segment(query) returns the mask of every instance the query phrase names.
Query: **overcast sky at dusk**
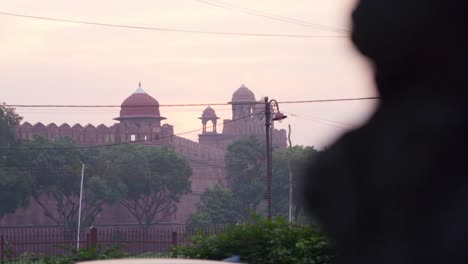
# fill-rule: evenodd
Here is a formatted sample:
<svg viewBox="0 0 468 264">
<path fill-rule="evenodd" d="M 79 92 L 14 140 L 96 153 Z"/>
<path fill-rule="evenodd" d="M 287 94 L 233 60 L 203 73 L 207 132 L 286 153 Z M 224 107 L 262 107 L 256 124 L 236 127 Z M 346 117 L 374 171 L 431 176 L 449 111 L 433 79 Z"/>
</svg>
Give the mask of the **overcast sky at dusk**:
<svg viewBox="0 0 468 264">
<path fill-rule="evenodd" d="M 103 104 L 118 105 L 137 88 L 140 80 L 144 89 L 162 104 L 199 103 L 221 103 L 230 101 L 233 92 L 244 83 L 260 98 L 266 96 L 282 101 L 375 96 L 370 70 L 365 60 L 358 55 L 348 38 L 283 38 L 209 35 L 136 30 L 64 23 L 0 16 L 0 100 L 10 104 Z M 255 33 L 302 34 L 322 36 L 340 34 L 307 27 L 285 23 L 212 6 L 193 0 L 177 0 L 165 1 L 143 0 L 130 1 L 90 0 L 73 1 L 53 0 L 31 1 L 20 0 L 10 1 L 2 0 L 0 6 L 2 12 L 118 24 L 198 30 Z M 316 104 L 279 105 L 283 111 L 300 117 L 291 116 L 276 127 L 286 128 L 289 123 L 293 129 L 292 138 L 293 144 L 312 145 L 321 148 L 347 129 L 364 121 L 372 111 L 376 102 L 360 101 Z M 338 28 L 349 29 L 349 15 L 354 4 L 354 0 L 255 0 L 222 0 L 242 7 L 255 9 Z M 25 121 L 49 123 L 113 124 L 112 118 L 117 117 L 119 109 L 17 109 Z M 161 107 L 161 112 L 175 128 L 175 133 L 201 128 L 200 115 L 204 107 L 173 108 Z M 218 116 L 224 119 L 231 118 L 230 106 L 215 106 Z M 197 132 L 184 137 L 196 140 Z"/>
</svg>

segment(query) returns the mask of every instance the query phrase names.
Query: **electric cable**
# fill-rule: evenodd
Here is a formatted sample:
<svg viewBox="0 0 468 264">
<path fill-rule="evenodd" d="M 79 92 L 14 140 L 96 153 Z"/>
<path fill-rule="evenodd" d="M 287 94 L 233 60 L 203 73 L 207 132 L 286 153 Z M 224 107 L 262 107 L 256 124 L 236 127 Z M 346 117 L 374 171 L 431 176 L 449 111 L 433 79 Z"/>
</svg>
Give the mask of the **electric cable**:
<svg viewBox="0 0 468 264">
<path fill-rule="evenodd" d="M 336 38 L 349 37 L 345 35 L 326 36 L 322 35 L 310 35 L 292 34 L 258 33 L 229 32 L 217 31 L 211 31 L 195 30 L 172 28 L 142 26 L 140 26 L 121 24 L 106 23 L 89 21 L 60 18 L 47 17 L 43 16 L 27 15 L 0 11 L 0 15 L 6 16 L 32 19 L 49 21 L 56 22 L 78 24 L 97 26 L 119 28 L 140 30 L 157 31 L 198 34 L 213 35 L 238 36 L 259 37 L 272 37 L 295 38 Z"/>
</svg>

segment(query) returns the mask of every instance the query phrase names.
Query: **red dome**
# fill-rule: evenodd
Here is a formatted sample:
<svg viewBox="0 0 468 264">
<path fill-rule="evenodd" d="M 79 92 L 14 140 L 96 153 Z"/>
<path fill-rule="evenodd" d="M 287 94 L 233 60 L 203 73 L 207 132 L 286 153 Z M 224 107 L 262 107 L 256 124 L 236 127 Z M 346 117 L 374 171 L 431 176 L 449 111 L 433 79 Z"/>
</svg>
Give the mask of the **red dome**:
<svg viewBox="0 0 468 264">
<path fill-rule="evenodd" d="M 151 96 L 146 93 L 140 86 L 134 93 L 124 100 L 121 106 L 120 116 L 119 119 L 126 118 L 161 118 L 159 108 L 159 104 L 157 100 Z"/>
</svg>

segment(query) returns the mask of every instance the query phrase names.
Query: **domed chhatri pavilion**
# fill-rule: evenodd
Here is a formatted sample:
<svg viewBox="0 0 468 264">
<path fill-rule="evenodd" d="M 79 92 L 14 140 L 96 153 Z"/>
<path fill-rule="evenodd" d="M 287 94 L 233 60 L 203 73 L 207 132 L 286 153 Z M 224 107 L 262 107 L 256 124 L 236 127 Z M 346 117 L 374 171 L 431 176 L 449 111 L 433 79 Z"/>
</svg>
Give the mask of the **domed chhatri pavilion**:
<svg viewBox="0 0 468 264">
<path fill-rule="evenodd" d="M 116 120 L 134 119 L 143 118 L 152 119 L 160 121 L 166 118 L 160 116 L 159 105 L 158 101 L 144 91 L 141 87 L 141 83 L 139 83 L 139 87 L 137 89 L 134 93 L 124 100 L 121 106 L 120 116 Z"/>
<path fill-rule="evenodd" d="M 140 84 L 136 91 L 123 101 L 119 116 L 115 118 L 116 122 L 113 126 L 100 125 L 96 127 L 90 124 L 83 126 L 79 124 L 72 125 L 64 124 L 58 126 L 53 123 L 46 125 L 39 123 L 32 125 L 27 122 L 20 125 L 17 130 L 18 139 L 29 140 L 36 134 L 52 140 L 62 137 L 68 137 L 81 146 L 137 141 L 141 144 L 159 146 L 164 145 L 172 148 L 178 153 L 188 159 L 192 168 L 192 193 L 183 197 L 178 205 L 178 210 L 168 221 L 176 223 L 184 223 L 188 216 L 196 207 L 203 192 L 225 178 L 225 171 L 224 156 L 227 146 L 236 140 L 255 134 L 261 138 L 265 137 L 265 122 L 263 118 L 263 105 L 259 105 L 253 92 L 243 85 L 233 93 L 230 103 L 232 107 L 232 119 L 223 120 L 222 127 L 218 124 L 220 119 L 216 114 L 215 110 L 209 106 L 203 111 L 201 117 L 202 131 L 197 142 L 174 135 L 173 125 L 160 123 L 167 119 L 161 115 L 158 101 L 143 90 Z M 12 225 L 50 224 L 38 205 L 32 204 L 28 208 L 2 218 L 0 225 Z M 98 216 L 96 224 L 133 223 L 133 218 L 118 206 L 109 206 Z M 286 130 L 273 130 L 273 144 L 280 148 L 286 148 Z"/>
</svg>

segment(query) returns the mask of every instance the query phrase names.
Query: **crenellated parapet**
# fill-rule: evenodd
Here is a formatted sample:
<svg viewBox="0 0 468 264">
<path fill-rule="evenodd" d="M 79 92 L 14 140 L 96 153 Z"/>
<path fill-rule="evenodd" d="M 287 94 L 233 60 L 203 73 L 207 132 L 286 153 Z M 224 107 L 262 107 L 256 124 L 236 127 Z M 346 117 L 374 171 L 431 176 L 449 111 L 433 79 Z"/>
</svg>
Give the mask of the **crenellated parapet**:
<svg viewBox="0 0 468 264">
<path fill-rule="evenodd" d="M 215 165 L 217 164 L 223 166 L 224 164 L 224 160 L 225 150 L 221 149 L 207 145 L 200 144 L 196 142 L 177 136 L 173 136 L 171 141 L 171 145 L 178 153 L 187 157 L 193 160 L 203 161 Z"/>
<path fill-rule="evenodd" d="M 154 126 L 149 123 L 139 122 L 141 123 L 117 123 L 111 126 L 107 126 L 103 124 L 98 125 L 97 127 L 91 124 L 86 125 L 76 124 L 72 126 L 66 123 L 62 124 L 58 126 L 54 123 L 48 124 L 47 126 L 40 122 L 32 125 L 26 121 L 17 127 L 17 137 L 21 140 L 30 140 L 35 136 L 40 136 L 52 141 L 61 138 L 71 138 L 76 144 L 83 145 L 90 145 L 109 144 L 125 142 L 138 141 L 144 143 L 159 145 L 163 144 L 168 145 L 173 134 L 173 127 L 170 125 Z"/>
<path fill-rule="evenodd" d="M 82 125 L 78 124 L 71 126 L 69 124 L 65 123 L 58 126 L 54 123 L 47 124 L 47 126 L 39 122 L 33 125 L 27 122 L 20 125 L 17 129 L 17 137 L 21 140 L 30 140 L 35 136 L 40 136 L 52 141 L 61 138 L 70 138 L 76 143 L 82 145 L 91 145 L 98 144 L 113 143 L 115 138 L 115 125 L 109 127 L 102 124 L 97 127 L 90 124 L 83 127 Z"/>
</svg>

